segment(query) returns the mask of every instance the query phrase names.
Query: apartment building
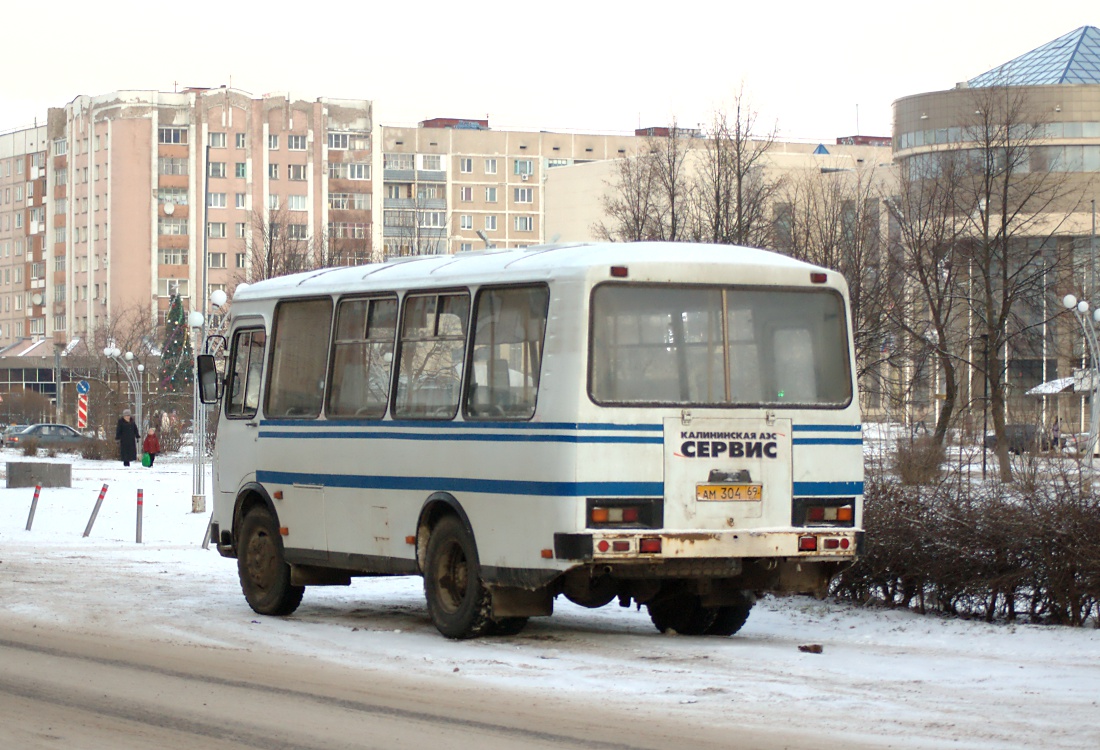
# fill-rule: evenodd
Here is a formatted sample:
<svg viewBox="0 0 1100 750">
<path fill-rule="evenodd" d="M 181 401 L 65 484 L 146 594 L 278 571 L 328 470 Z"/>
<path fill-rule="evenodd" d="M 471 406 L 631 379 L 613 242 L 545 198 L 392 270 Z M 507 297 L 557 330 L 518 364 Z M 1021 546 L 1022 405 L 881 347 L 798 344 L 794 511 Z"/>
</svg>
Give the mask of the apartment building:
<svg viewBox="0 0 1100 750">
<path fill-rule="evenodd" d="M 47 281 L 46 251 L 48 235 L 46 215 L 48 207 L 46 184 L 47 135 L 45 125 L 0 135 L 0 344 L 45 333 Z"/>
</svg>

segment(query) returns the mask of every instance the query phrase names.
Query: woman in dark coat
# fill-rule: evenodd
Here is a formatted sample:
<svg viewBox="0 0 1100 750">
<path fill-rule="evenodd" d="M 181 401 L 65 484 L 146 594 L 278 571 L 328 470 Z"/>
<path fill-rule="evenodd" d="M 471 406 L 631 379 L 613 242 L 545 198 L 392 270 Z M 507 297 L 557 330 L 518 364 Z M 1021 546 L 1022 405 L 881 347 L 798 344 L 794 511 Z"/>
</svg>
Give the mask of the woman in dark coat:
<svg viewBox="0 0 1100 750">
<path fill-rule="evenodd" d="M 115 439 L 119 444 L 119 454 L 124 466 L 129 466 L 131 461 L 137 460 L 137 442 L 140 436 L 137 426 L 132 419 L 130 410 L 126 408 L 117 423 Z"/>
</svg>

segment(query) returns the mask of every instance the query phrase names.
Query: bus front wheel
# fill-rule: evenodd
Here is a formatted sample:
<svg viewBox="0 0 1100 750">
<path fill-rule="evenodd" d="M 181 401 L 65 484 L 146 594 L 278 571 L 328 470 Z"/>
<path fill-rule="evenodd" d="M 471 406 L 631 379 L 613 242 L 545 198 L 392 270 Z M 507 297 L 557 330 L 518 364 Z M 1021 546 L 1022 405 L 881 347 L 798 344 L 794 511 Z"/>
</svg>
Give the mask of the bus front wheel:
<svg viewBox="0 0 1100 750">
<path fill-rule="evenodd" d="M 304 587 L 290 585 L 290 567 L 285 561 L 281 536 L 272 515 L 265 507 L 257 506 L 248 512 L 242 522 L 237 554 L 238 571 L 242 590 L 249 605 L 259 614 L 279 616 L 291 614 L 300 605 L 304 592 Z"/>
<path fill-rule="evenodd" d="M 432 622 L 443 636 L 458 639 L 472 638 L 488 633 L 491 628 L 491 596 L 481 580 L 481 573 L 476 547 L 471 534 L 456 516 L 444 516 L 432 530 L 425 555 L 424 581 L 425 595 Z"/>
</svg>

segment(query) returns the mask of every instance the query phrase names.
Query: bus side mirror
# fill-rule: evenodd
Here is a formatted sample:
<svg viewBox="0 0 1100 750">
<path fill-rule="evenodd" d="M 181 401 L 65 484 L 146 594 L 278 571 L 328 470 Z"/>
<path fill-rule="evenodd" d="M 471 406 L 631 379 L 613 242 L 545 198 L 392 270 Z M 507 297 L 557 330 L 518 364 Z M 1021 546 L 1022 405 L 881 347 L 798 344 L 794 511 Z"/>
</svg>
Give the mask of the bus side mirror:
<svg viewBox="0 0 1100 750">
<path fill-rule="evenodd" d="M 200 354 L 197 358 L 197 370 L 200 401 L 204 404 L 212 404 L 217 403 L 221 396 L 219 379 L 214 356 L 209 354 Z"/>
</svg>

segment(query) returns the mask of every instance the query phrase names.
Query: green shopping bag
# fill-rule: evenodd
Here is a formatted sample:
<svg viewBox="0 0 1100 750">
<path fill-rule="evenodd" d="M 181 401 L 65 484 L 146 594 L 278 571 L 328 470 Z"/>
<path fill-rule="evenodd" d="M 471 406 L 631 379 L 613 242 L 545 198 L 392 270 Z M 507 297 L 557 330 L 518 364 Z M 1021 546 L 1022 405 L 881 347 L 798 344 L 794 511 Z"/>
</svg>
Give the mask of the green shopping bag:
<svg viewBox="0 0 1100 750">
<path fill-rule="evenodd" d="M 152 464 L 152 458 L 149 452 L 144 452 L 141 459 L 141 463 L 143 467 L 150 467 Z"/>
</svg>

